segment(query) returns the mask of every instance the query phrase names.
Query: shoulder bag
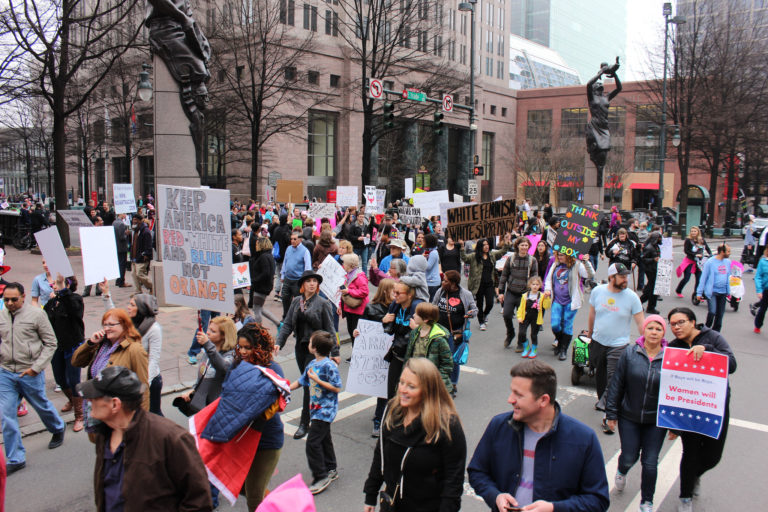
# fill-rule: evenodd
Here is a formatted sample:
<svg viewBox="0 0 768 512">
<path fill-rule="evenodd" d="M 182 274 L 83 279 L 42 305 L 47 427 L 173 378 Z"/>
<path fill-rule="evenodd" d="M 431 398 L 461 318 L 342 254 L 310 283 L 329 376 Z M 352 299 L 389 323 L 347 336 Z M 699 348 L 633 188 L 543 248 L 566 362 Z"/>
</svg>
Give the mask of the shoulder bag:
<svg viewBox="0 0 768 512">
<path fill-rule="evenodd" d="M 412 447 L 407 447 L 400 464 L 400 470 L 398 480 L 394 490 L 391 495 L 385 490 L 379 491 L 379 508 L 380 512 L 397 512 L 396 504 L 398 499 L 402 499 L 402 494 L 404 471 L 404 464 Z M 383 438 L 384 428 L 381 428 L 379 436 L 381 467 L 382 479 L 384 475 L 384 461 Z M 387 409 L 386 408 L 381 418 L 386 418 Z"/>
</svg>

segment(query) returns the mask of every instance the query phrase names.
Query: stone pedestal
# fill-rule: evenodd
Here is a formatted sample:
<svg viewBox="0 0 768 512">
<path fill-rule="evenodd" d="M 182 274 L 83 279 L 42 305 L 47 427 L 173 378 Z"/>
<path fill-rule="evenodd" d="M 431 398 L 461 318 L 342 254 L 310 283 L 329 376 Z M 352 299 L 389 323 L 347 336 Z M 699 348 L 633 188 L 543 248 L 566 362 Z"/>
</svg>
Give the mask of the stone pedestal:
<svg viewBox="0 0 768 512">
<path fill-rule="evenodd" d="M 603 208 L 604 196 L 603 186 L 597 187 L 598 176 L 598 172 L 596 167 L 589 157 L 589 154 L 585 154 L 584 190 L 584 204 L 590 206 L 596 204 Z"/>
<path fill-rule="evenodd" d="M 79 247 L 81 246 L 79 234 L 79 227 L 93 227 L 93 223 L 87 217 L 83 210 L 57 210 L 57 216 L 58 220 L 64 223 L 69 235 L 69 245 L 73 247 Z"/>
</svg>

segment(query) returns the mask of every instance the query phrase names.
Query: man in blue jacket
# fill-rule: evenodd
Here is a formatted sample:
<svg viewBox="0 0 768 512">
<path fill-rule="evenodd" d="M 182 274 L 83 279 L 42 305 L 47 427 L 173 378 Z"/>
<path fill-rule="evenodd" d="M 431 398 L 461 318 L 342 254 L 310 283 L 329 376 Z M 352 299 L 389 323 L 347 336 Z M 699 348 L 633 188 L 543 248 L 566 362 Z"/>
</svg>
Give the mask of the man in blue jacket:
<svg viewBox="0 0 768 512">
<path fill-rule="evenodd" d="M 562 413 L 555 400 L 557 385 L 556 375 L 552 367 L 538 360 L 528 360 L 511 368 L 511 393 L 507 401 L 513 406 L 513 411 L 495 416 L 485 430 L 468 467 L 469 483 L 494 512 L 504 512 L 511 507 L 526 507 L 525 511 L 542 512 L 564 511 L 605 512 L 609 505 L 609 492 L 601 448 L 593 430 L 582 423 Z"/>
<path fill-rule="evenodd" d="M 708 310 L 705 325 L 716 331 L 721 331 L 723 317 L 725 312 L 727 295 L 730 295 L 730 284 L 731 262 L 729 258 L 732 249 L 727 244 L 723 244 L 718 247 L 716 256 L 708 260 L 704 265 L 696 293 L 700 300 L 707 299 Z"/>
</svg>

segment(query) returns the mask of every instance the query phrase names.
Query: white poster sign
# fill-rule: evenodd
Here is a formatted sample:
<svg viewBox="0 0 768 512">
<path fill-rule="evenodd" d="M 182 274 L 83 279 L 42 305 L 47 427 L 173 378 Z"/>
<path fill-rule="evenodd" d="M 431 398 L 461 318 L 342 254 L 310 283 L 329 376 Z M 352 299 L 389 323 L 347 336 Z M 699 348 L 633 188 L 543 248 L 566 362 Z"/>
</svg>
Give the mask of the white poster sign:
<svg viewBox="0 0 768 512">
<path fill-rule="evenodd" d="M 56 276 L 60 274 L 65 277 L 73 276 L 74 272 L 71 265 L 56 227 L 50 227 L 35 233 L 35 238 L 52 276 Z"/>
<path fill-rule="evenodd" d="M 225 313 L 234 313 L 234 302 L 229 205 L 230 201 L 230 191 L 226 190 L 159 185 L 157 197 L 159 249 L 162 253 L 163 277 L 166 302 L 175 304 Z"/>
<path fill-rule="evenodd" d="M 382 398 L 387 398 L 387 378 L 389 363 L 383 360 L 392 343 L 393 336 L 385 334 L 381 323 L 364 320 L 360 320 L 358 324 L 359 336 L 355 339 L 347 381 L 346 392 Z"/>
<path fill-rule="evenodd" d="M 371 213 L 375 212 L 377 206 L 376 197 L 376 188 L 373 186 L 365 186 L 365 199 L 366 213 Z"/>
<path fill-rule="evenodd" d="M 232 263 L 233 289 L 237 289 L 247 287 L 251 285 L 249 265 L 248 261 L 241 263 Z"/>
<path fill-rule="evenodd" d="M 439 191 L 433 191 L 414 194 L 413 199 L 413 207 L 421 209 L 421 215 L 427 218 L 440 215 L 440 203 L 450 203 L 449 192 L 446 190 L 441 190 Z"/>
<path fill-rule="evenodd" d="M 109 280 L 118 278 L 120 274 L 114 230 L 110 225 L 100 227 L 79 227 L 84 278 L 84 285 L 90 285 L 102 282 L 105 278 Z"/>
<path fill-rule="evenodd" d="M 413 178 L 406 178 L 405 181 L 405 198 L 409 199 L 413 197 L 414 193 L 413 192 Z"/>
<path fill-rule="evenodd" d="M 654 295 L 662 295 L 669 296 L 671 293 L 671 287 L 674 271 L 674 267 L 673 260 L 669 259 L 660 259 L 657 263 L 657 272 L 654 290 Z"/>
<path fill-rule="evenodd" d="M 386 209 L 386 189 L 376 189 L 376 197 L 377 209 L 378 209 L 377 213 L 385 213 Z"/>
<path fill-rule="evenodd" d="M 464 198 L 462 195 L 454 194 L 453 195 L 453 201 L 456 202 L 461 203 L 465 203 Z"/>
<path fill-rule="evenodd" d="M 336 205 L 341 207 L 350 206 L 358 206 L 359 190 L 357 186 L 337 186 L 336 191 L 337 192 L 336 199 Z"/>
<path fill-rule="evenodd" d="M 317 272 L 323 279 L 319 289 L 329 298 L 334 305 L 338 305 L 341 298 L 341 292 L 340 287 L 345 283 L 346 273 L 341 265 L 329 254 L 318 268 Z"/>
<path fill-rule="evenodd" d="M 673 239 L 670 237 L 664 237 L 661 244 L 660 249 L 660 259 L 670 260 L 674 260 L 673 253 Z"/>
<path fill-rule="evenodd" d="M 329 219 L 334 218 L 336 211 L 336 206 L 332 203 L 309 203 L 308 214 L 310 218 L 317 220 L 324 218 L 328 218 Z"/>
<path fill-rule="evenodd" d="M 134 195 L 133 184 L 125 184 L 113 183 L 114 206 L 115 214 L 137 212 L 137 209 Z"/>
</svg>

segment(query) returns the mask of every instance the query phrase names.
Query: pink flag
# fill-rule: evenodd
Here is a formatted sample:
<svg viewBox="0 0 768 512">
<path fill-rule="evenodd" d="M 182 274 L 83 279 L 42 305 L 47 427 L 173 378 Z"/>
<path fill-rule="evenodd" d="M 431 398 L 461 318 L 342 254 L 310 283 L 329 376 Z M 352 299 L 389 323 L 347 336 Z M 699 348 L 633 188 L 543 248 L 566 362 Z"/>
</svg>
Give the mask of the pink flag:
<svg viewBox="0 0 768 512">
<path fill-rule="evenodd" d="M 314 499 L 307 486 L 304 482 L 300 474 L 298 474 L 282 484 L 268 494 L 258 507 L 255 512 L 316 512 Z"/>
</svg>

